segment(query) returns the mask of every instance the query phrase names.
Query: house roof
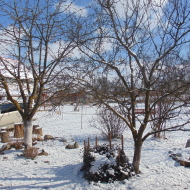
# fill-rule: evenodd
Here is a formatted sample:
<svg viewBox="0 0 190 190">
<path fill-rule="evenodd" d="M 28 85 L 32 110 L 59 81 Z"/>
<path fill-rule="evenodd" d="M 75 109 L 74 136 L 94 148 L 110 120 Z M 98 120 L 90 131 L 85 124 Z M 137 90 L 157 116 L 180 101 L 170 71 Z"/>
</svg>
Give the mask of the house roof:
<svg viewBox="0 0 190 190">
<path fill-rule="evenodd" d="M 18 62 L 18 60 L 10 59 L 11 58 L 0 57 L 0 77 L 1 75 L 4 77 L 10 79 L 15 79 L 15 78 L 23 80 L 28 79 L 33 79 L 33 76 L 31 71 L 23 64 Z M 9 89 L 10 92 L 13 97 L 20 97 L 20 91 L 16 82 L 12 81 L 8 81 Z M 6 97 L 6 93 L 4 88 L 2 87 L 0 87 L 0 96 Z M 25 94 L 27 95 L 28 94 L 27 90 L 25 90 Z M 24 89 L 26 89 L 25 85 L 23 84 Z"/>
<path fill-rule="evenodd" d="M 31 72 L 23 63 L 19 63 L 19 62 L 20 61 L 16 60 L 10 58 L 0 57 L 0 75 L 1 73 L 4 77 L 8 78 L 12 78 L 19 77 L 21 79 L 32 79 L 33 77 L 32 73 Z"/>
</svg>

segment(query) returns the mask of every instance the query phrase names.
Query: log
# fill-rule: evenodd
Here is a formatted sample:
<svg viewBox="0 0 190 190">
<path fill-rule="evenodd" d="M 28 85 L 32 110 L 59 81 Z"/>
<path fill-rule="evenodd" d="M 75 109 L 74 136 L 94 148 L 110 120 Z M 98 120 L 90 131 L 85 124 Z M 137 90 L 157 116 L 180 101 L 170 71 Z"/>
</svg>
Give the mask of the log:
<svg viewBox="0 0 190 190">
<path fill-rule="evenodd" d="M 33 134 L 35 134 L 43 136 L 42 128 L 40 127 L 33 129 Z"/>
<path fill-rule="evenodd" d="M 1 153 L 7 150 L 11 149 L 11 144 L 9 142 L 8 144 L 4 144 L 0 149 L 0 153 Z"/>
<path fill-rule="evenodd" d="M 5 127 L 2 127 L 0 130 L 1 131 L 15 132 L 14 131 L 14 127 L 9 128 Z"/>
<path fill-rule="evenodd" d="M 39 125 L 33 125 L 33 133 L 37 127 L 38 129 L 39 127 Z"/>
<path fill-rule="evenodd" d="M 0 134 L 2 144 L 3 143 L 10 142 L 9 136 L 9 132 L 7 131 L 1 131 Z"/>
<path fill-rule="evenodd" d="M 1 131 L 7 131 L 7 127 L 3 127 L 2 126 Z"/>
<path fill-rule="evenodd" d="M 16 138 L 20 138 L 24 137 L 24 125 L 22 124 L 15 124 L 14 127 L 14 137 Z"/>
</svg>

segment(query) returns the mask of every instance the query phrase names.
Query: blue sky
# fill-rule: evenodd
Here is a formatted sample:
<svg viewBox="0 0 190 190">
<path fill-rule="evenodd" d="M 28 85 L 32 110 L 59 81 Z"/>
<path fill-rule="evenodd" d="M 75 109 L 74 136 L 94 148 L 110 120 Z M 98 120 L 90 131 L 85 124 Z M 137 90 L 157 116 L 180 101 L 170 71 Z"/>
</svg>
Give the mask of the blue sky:
<svg viewBox="0 0 190 190">
<path fill-rule="evenodd" d="M 76 15 L 83 17 L 84 15 L 84 17 L 88 16 L 89 10 L 90 9 L 85 9 L 94 1 L 92 0 L 76 0 L 71 4 L 72 1 L 71 0 L 67 0 L 64 4 L 66 6 L 70 5 L 70 8 L 70 12 L 77 12 Z M 115 7 L 116 7 L 116 10 L 121 18 L 125 17 L 124 16 L 124 7 L 126 6 L 131 8 L 132 11 L 133 5 L 130 3 L 133 1 L 129 1 L 123 0 L 117 1 L 115 0 L 115 2 L 118 2 Z M 158 13 L 161 9 L 159 8 L 166 5 L 168 1 L 166 0 L 154 0 L 154 6 L 155 4 L 158 8 L 157 11 Z M 152 21 L 152 23 L 150 27 L 154 28 L 157 24 L 157 19 L 158 19 L 154 13 L 150 10 L 149 15 L 151 17 Z M 143 5 L 143 2 L 147 2 L 147 0 L 143 0 L 139 1 L 140 0 L 134 0 L 134 3 L 139 3 L 140 6 Z M 3 22 L 7 22 L 7 25 L 9 22 L 10 24 L 9 19 L 5 19 L 5 18 L 1 16 Z M 6 39 L 6 36 L 3 35 L 2 32 L 0 32 L 1 36 L 0 40 L 5 39 Z M 105 44 L 105 46 L 109 51 L 110 49 L 110 44 Z M 56 49 L 56 43 L 55 43 L 51 45 Z M 184 50 L 188 50 L 187 49 L 188 44 L 187 44 L 184 49 Z M 10 1 L 12 3 L 14 2 L 11 0 L 6 0 L 6 2 Z M 40 2 L 43 4 L 45 2 L 41 0 Z M 129 11 L 128 14 L 132 14 L 133 13 Z M 186 0 L 182 0 L 179 2 L 183 2 Z M 75 53 L 78 54 L 77 50 L 76 49 Z M 31 0 L 32 3 L 35 1 Z M 161 11 L 160 14 L 161 15 L 162 15 Z M 23 0 L 22 3 L 24 2 Z M 59 2 L 58 0 L 57 2 Z M 146 20 L 146 17 L 145 18 Z"/>
</svg>

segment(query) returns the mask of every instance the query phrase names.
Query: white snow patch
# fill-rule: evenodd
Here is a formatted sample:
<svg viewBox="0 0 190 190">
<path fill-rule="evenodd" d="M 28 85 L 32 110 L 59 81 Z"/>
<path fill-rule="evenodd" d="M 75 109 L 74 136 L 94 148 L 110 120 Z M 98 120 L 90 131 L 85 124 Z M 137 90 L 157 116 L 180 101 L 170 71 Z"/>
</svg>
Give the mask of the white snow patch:
<svg viewBox="0 0 190 190">
<path fill-rule="evenodd" d="M 73 106 L 65 106 L 58 112 L 42 111 L 38 112 L 35 118 L 34 124 L 38 124 L 43 130 L 44 135 L 48 134 L 57 137 L 70 139 L 72 138 L 79 143 L 79 149 L 65 149 L 66 143 L 59 140 L 52 140 L 44 142 L 38 142 L 37 147 L 46 151 L 50 155 L 46 156 L 39 156 L 32 160 L 17 156 L 22 153 L 22 151 L 13 149 L 6 151 L 4 155 L 0 155 L 0 189 L 19 190 L 41 189 L 70 190 L 110 190 L 125 190 L 129 189 L 136 190 L 173 190 L 190 189 L 189 168 L 182 167 L 169 156 L 168 152 L 174 148 L 179 149 L 187 159 L 189 155 L 189 148 L 185 149 L 186 140 L 190 138 L 190 132 L 186 132 L 178 131 L 179 132 L 166 133 L 167 140 L 156 140 L 152 138 L 149 138 L 144 142 L 142 150 L 142 155 L 140 168 L 141 174 L 123 182 L 117 182 L 108 184 L 94 183 L 89 183 L 83 179 L 81 170 L 82 162 L 82 150 L 84 141 L 89 137 L 91 144 L 95 144 L 95 137 L 99 138 L 99 144 L 103 144 L 106 142 L 101 140 L 100 133 L 97 129 L 91 128 L 88 122 L 95 113 L 96 107 L 85 106 L 83 109 L 83 113 L 79 112 L 73 112 Z M 133 152 L 133 140 L 128 130 L 123 133 L 124 137 L 124 150 L 131 163 Z M 99 159 L 103 162 L 108 161 Z M 4 144 L 0 143 L 0 147 Z"/>
</svg>

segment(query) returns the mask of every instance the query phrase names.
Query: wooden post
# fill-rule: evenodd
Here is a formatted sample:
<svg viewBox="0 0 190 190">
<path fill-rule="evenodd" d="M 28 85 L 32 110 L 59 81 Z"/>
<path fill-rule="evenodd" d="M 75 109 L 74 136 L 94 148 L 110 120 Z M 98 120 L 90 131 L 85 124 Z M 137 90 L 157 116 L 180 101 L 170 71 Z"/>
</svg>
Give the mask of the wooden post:
<svg viewBox="0 0 190 190">
<path fill-rule="evenodd" d="M 88 150 L 90 147 L 90 138 L 88 138 Z"/>
<path fill-rule="evenodd" d="M 98 144 L 98 138 L 96 136 L 96 141 L 95 145 L 97 148 Z"/>
<path fill-rule="evenodd" d="M 108 135 L 110 148 L 111 150 L 111 133 L 109 131 Z"/>
<path fill-rule="evenodd" d="M 86 141 L 84 139 L 84 151 L 86 154 Z"/>
<path fill-rule="evenodd" d="M 7 131 L 2 131 L 0 132 L 1 142 L 4 143 L 9 142 L 10 141 L 9 136 L 9 132 Z"/>
<path fill-rule="evenodd" d="M 20 138 L 24 137 L 24 125 L 22 124 L 15 124 L 14 127 L 14 137 L 16 138 Z"/>
<path fill-rule="evenodd" d="M 118 150 L 118 160 L 120 164 L 121 160 L 120 148 Z"/>
<path fill-rule="evenodd" d="M 121 138 L 122 150 L 124 150 L 124 141 L 123 136 L 122 134 Z"/>
</svg>

